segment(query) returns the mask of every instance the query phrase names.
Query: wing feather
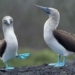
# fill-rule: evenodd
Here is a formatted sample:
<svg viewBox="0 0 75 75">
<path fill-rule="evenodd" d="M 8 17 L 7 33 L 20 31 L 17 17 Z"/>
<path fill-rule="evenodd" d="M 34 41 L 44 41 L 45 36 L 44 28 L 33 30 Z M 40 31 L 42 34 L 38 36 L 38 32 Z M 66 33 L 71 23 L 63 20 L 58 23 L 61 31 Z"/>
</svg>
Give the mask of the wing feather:
<svg viewBox="0 0 75 75">
<path fill-rule="evenodd" d="M 6 46 L 6 41 L 4 40 L 0 40 L 0 56 L 1 58 L 4 52 L 5 52 Z"/>
<path fill-rule="evenodd" d="M 56 38 L 58 42 L 62 45 L 68 50 L 72 52 L 75 52 L 75 34 L 69 33 L 62 30 L 55 29 L 53 32 L 54 37 Z"/>
</svg>

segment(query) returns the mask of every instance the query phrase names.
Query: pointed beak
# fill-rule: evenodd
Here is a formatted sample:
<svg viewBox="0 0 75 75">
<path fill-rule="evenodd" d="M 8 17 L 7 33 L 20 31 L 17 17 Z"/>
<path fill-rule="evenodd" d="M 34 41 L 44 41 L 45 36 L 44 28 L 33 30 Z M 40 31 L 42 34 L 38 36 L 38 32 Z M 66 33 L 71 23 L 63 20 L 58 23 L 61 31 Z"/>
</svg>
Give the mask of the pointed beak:
<svg viewBox="0 0 75 75">
<path fill-rule="evenodd" d="M 48 7 L 38 6 L 40 5 L 33 5 L 36 7 L 42 10 L 48 14 L 50 14 L 50 11 Z"/>
<path fill-rule="evenodd" d="M 10 20 L 7 20 L 7 24 L 10 25 Z"/>
</svg>

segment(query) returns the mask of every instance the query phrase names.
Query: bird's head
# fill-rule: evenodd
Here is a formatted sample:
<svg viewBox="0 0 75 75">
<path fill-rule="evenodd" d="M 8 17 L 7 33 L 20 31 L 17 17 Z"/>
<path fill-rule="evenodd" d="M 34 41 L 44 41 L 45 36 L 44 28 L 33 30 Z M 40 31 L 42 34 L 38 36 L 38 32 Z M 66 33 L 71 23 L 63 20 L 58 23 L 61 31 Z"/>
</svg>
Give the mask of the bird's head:
<svg viewBox="0 0 75 75">
<path fill-rule="evenodd" d="M 48 17 L 51 17 L 55 19 L 60 18 L 60 14 L 58 10 L 54 8 L 45 7 L 37 5 L 33 5 L 36 7 L 42 10 L 50 16 Z"/>
<path fill-rule="evenodd" d="M 2 20 L 2 24 L 6 26 L 10 26 L 13 25 L 13 21 L 12 17 L 8 16 L 5 16 Z"/>
<path fill-rule="evenodd" d="M 9 16 L 5 16 L 4 18 L 3 16 L 2 23 L 3 31 L 5 31 L 9 29 L 13 29 L 13 18 Z"/>
</svg>

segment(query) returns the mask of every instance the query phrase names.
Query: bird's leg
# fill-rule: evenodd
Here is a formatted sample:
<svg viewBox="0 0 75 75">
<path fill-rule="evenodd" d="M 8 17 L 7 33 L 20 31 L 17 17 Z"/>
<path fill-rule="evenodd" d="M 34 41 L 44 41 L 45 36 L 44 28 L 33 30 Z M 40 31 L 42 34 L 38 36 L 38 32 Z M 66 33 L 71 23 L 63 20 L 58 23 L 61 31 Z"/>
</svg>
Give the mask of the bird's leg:
<svg viewBox="0 0 75 75">
<path fill-rule="evenodd" d="M 61 55 L 58 55 L 58 59 L 57 63 L 51 63 L 48 65 L 53 66 L 60 63 L 60 61 Z"/>
<path fill-rule="evenodd" d="M 9 67 L 7 63 L 5 63 L 6 67 L 5 69 L 7 70 L 11 70 L 15 68 L 13 67 Z"/>
<path fill-rule="evenodd" d="M 19 54 L 16 56 L 19 60 L 24 59 L 30 55 L 29 53 L 25 53 L 23 54 Z"/>
<path fill-rule="evenodd" d="M 64 56 L 63 61 L 59 63 L 56 64 L 55 67 L 61 67 L 65 65 L 66 57 L 67 56 Z"/>
<path fill-rule="evenodd" d="M 66 57 L 66 56 L 64 56 L 63 62 L 65 65 Z"/>
</svg>

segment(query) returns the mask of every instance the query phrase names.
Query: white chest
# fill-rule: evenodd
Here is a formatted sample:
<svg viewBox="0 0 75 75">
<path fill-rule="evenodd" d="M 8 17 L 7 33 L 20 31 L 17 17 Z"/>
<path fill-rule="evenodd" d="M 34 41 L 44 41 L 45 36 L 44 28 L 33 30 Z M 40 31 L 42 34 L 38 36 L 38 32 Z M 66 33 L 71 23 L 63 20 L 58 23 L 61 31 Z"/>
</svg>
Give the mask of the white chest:
<svg viewBox="0 0 75 75">
<path fill-rule="evenodd" d="M 18 43 L 15 33 L 11 31 L 11 33 L 10 31 L 7 35 L 7 37 L 5 37 L 5 39 L 7 43 L 7 47 L 14 48 L 18 47 Z"/>
<path fill-rule="evenodd" d="M 10 59 L 15 57 L 17 54 L 18 46 L 18 42 L 16 37 L 14 33 L 14 32 L 11 31 L 7 33 L 5 39 L 7 44 L 5 52 L 2 58 L 4 62 L 5 62 Z"/>
<path fill-rule="evenodd" d="M 44 39 L 46 43 L 51 49 L 52 50 L 58 54 L 64 54 L 64 55 L 67 55 L 68 53 L 66 53 L 66 49 L 54 38 L 54 36 L 53 37 L 52 26 L 50 26 L 49 22 L 47 21 L 44 26 Z M 51 24 L 51 25 L 53 25 Z"/>
<path fill-rule="evenodd" d="M 52 50 L 58 54 L 65 54 L 66 53 L 66 49 L 60 44 L 58 42 L 54 37 L 52 33 L 52 31 L 44 31 L 44 39 L 46 43 L 51 49 Z"/>
</svg>

